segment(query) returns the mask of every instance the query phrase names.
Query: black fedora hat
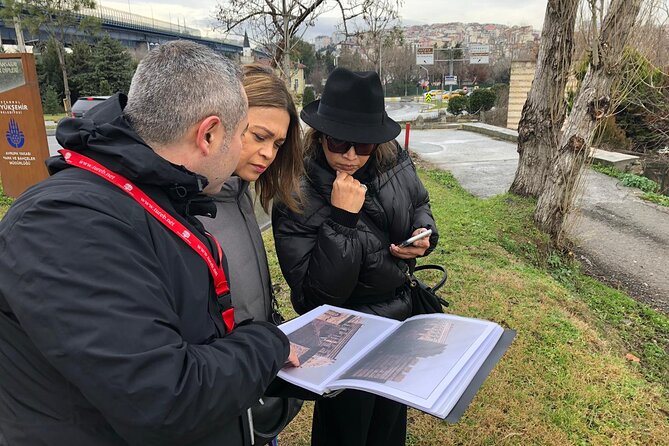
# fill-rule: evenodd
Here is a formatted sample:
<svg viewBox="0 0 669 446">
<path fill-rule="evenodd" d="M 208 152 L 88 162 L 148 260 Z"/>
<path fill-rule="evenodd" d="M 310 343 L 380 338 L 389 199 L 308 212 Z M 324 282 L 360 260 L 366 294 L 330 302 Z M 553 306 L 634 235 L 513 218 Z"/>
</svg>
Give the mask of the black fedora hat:
<svg viewBox="0 0 669 446">
<path fill-rule="evenodd" d="M 337 68 L 329 75 L 320 100 L 314 101 L 305 106 L 301 113 L 302 120 L 313 128 L 327 135 L 346 141 L 362 143 L 382 143 L 394 139 L 401 131 L 399 124 L 389 118 L 385 110 L 383 90 L 377 72 L 353 72 L 343 68 Z"/>
</svg>

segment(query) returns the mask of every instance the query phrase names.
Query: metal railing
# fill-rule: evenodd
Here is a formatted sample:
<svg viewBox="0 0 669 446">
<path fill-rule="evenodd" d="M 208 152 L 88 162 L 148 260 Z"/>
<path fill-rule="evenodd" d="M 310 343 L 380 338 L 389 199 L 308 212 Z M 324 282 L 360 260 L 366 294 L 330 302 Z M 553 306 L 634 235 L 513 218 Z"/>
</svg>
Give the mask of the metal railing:
<svg viewBox="0 0 669 446">
<path fill-rule="evenodd" d="M 98 18 L 104 24 L 128 27 L 135 29 L 150 31 L 155 30 L 166 31 L 172 33 L 183 34 L 191 36 L 201 37 L 201 33 L 199 29 L 184 26 L 178 23 L 176 24 L 166 21 L 111 8 L 102 6 L 99 6 L 94 9 L 86 9 L 82 10 L 82 14 Z"/>
</svg>

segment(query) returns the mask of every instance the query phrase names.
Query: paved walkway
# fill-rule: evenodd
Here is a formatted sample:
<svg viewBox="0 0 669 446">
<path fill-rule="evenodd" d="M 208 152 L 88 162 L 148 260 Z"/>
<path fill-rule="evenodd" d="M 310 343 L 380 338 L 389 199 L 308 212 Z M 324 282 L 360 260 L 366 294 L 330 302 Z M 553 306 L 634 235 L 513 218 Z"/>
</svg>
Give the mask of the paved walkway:
<svg viewBox="0 0 669 446">
<path fill-rule="evenodd" d="M 617 179 L 589 170 L 584 177 L 582 193 L 577 202 L 577 208 L 568 225 L 567 233 L 575 243 L 577 252 L 588 270 L 594 275 L 615 286 L 619 285 L 636 298 L 669 315 L 669 209 L 641 200 L 639 190 L 622 186 Z M 457 130 L 411 130 L 409 147 L 426 160 L 445 170 L 449 170 L 465 189 L 477 196 L 484 198 L 506 192 L 512 183 L 517 165 L 518 156 L 515 143 L 495 139 L 479 133 Z M 403 133 L 397 140 L 404 141 Z"/>
</svg>

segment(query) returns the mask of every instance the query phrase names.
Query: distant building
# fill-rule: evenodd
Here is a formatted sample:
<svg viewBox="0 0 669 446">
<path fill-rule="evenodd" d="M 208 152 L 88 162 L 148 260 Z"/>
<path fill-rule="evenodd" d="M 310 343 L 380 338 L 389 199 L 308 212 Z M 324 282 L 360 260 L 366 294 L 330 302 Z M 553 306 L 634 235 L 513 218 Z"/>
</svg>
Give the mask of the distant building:
<svg viewBox="0 0 669 446">
<path fill-rule="evenodd" d="M 316 37 L 314 42 L 315 50 L 319 51 L 326 48 L 331 45 L 332 45 L 333 41 L 332 37 L 326 36 L 319 36 L 317 37 Z"/>
<path fill-rule="evenodd" d="M 255 62 L 255 58 L 251 49 L 247 33 L 245 31 L 244 37 L 242 55 L 240 61 L 242 65 L 250 64 Z"/>
<path fill-rule="evenodd" d="M 291 64 L 290 82 L 288 84 L 289 91 L 295 96 L 304 94 L 304 91 L 306 82 L 304 69 L 306 66 L 298 62 Z M 256 63 L 268 66 L 273 66 L 271 59 L 268 58 L 258 59 Z M 283 77 L 280 68 L 274 68 L 275 73 L 280 77 Z"/>
<path fill-rule="evenodd" d="M 304 93 L 305 86 L 306 84 L 304 68 L 306 68 L 306 66 L 298 62 L 298 63 L 292 65 L 291 80 L 291 84 L 290 89 L 294 94 L 301 95 Z"/>
</svg>

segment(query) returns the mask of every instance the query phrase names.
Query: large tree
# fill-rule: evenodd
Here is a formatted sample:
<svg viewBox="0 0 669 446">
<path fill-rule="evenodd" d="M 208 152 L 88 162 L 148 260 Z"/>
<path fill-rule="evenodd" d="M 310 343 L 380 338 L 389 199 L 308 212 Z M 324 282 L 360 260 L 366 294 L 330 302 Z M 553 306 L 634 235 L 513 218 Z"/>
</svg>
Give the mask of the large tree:
<svg viewBox="0 0 669 446">
<path fill-rule="evenodd" d="M 396 45 L 391 48 L 388 48 L 384 54 L 385 65 L 383 74 L 386 80 L 389 84 L 393 84 L 394 89 L 392 93 L 388 92 L 389 95 L 402 95 L 406 96 L 410 93 L 415 93 L 415 87 L 418 75 L 415 63 L 415 50 L 409 45 Z"/>
<path fill-rule="evenodd" d="M 566 109 L 564 94 L 572 59 L 574 42 L 574 29 L 580 0 L 548 0 L 535 76 L 527 99 L 523 108 L 518 128 L 518 148 L 519 158 L 518 167 L 510 191 L 518 195 L 538 197 L 542 190 L 549 167 L 558 145 L 559 131 L 565 119 Z"/>
<path fill-rule="evenodd" d="M 348 46 L 343 46 L 341 50 L 337 61 L 337 65 L 348 69 L 354 71 L 369 71 L 375 69 L 368 60 L 363 58 L 359 52 L 355 51 Z"/>
<path fill-rule="evenodd" d="M 384 50 L 394 46 L 398 41 L 403 39 L 402 32 L 399 26 L 399 8 L 403 5 L 403 0 L 376 0 L 368 3 L 362 15 L 362 21 L 357 21 L 353 26 L 354 30 L 353 35 L 357 40 L 360 52 L 373 65 L 375 70 L 382 76 L 382 67 Z"/>
<path fill-rule="evenodd" d="M 327 11 L 335 9 L 340 13 L 345 32 L 348 21 L 357 17 L 372 4 L 374 0 L 225 0 L 217 5 L 216 18 L 226 32 L 241 28 L 249 32 L 250 36 L 271 54 L 275 65 L 280 68 L 283 77 L 289 82 L 291 77 L 290 57 L 292 46 L 297 43 L 308 26 L 312 26 L 318 16 Z"/>
<path fill-rule="evenodd" d="M 4 7 L 0 11 L 0 18 L 18 22 L 33 36 L 38 39 L 43 32 L 51 40 L 56 43 L 55 47 L 61 69 L 64 92 L 64 104 L 66 113 L 69 113 L 71 101 L 67 67 L 66 61 L 65 42 L 71 41 L 68 33 L 72 30 L 90 31 L 94 30 L 99 26 L 99 22 L 95 18 L 81 14 L 82 10 L 95 8 L 96 2 L 91 0 L 4 0 Z"/>
<path fill-rule="evenodd" d="M 120 42 L 106 35 L 96 43 L 93 49 L 93 65 L 94 85 L 97 85 L 96 91 L 89 92 L 89 94 L 109 95 L 119 92 L 127 93 L 129 88 L 133 73 L 136 67 L 132 58 L 126 49 Z"/>
<path fill-rule="evenodd" d="M 313 45 L 299 38 L 296 43 L 292 45 L 293 49 L 291 56 L 291 62 L 301 62 L 305 67 L 305 77 L 308 78 L 315 69 L 317 64 L 316 53 Z"/>
<path fill-rule="evenodd" d="M 611 97 L 613 86 L 620 80 L 624 51 L 634 30 L 644 0 L 612 0 L 609 6 L 598 36 L 594 41 L 591 60 L 570 114 L 564 124 L 564 129 L 557 146 L 558 150 L 550 162 L 551 166 L 535 212 L 535 220 L 539 226 L 550 234 L 554 241 L 561 242 L 565 220 L 572 207 L 577 192 L 582 171 L 590 152 L 590 144 L 598 124 L 609 115 L 615 104 Z M 596 2 L 591 0 L 593 20 L 596 24 L 597 14 L 603 14 L 603 7 L 598 8 Z"/>
</svg>

